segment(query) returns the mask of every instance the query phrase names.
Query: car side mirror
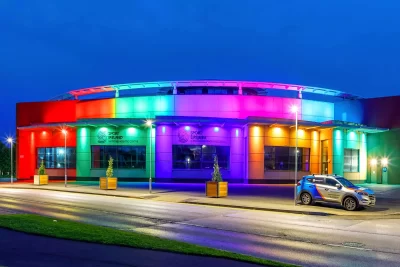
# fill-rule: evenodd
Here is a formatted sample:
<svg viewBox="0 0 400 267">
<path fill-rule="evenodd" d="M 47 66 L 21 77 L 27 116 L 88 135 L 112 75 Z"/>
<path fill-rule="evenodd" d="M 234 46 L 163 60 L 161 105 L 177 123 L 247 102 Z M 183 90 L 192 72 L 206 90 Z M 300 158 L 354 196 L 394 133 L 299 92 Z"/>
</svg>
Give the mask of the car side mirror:
<svg viewBox="0 0 400 267">
<path fill-rule="evenodd" d="M 336 184 L 336 186 L 339 190 L 340 189 L 343 187 L 339 184 Z"/>
</svg>

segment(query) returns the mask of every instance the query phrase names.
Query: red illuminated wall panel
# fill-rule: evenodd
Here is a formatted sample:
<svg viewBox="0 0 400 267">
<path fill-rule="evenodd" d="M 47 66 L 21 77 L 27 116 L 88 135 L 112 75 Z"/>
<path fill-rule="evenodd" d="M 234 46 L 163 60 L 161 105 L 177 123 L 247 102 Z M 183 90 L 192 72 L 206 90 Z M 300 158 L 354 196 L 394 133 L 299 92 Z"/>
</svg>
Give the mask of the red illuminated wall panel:
<svg viewBox="0 0 400 267">
<path fill-rule="evenodd" d="M 54 123 L 59 123 L 76 122 L 76 100 L 69 100 L 67 101 L 40 102 L 18 103 L 16 107 L 17 113 L 17 127 L 28 126 L 33 124 Z"/>
</svg>

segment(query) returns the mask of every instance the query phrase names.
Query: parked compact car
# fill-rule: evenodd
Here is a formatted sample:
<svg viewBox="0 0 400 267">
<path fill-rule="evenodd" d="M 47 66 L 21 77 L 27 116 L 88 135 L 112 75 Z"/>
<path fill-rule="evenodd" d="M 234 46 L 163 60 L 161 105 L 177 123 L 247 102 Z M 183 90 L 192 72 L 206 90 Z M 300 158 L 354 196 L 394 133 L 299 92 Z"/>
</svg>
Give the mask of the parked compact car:
<svg viewBox="0 0 400 267">
<path fill-rule="evenodd" d="M 297 183 L 297 195 L 300 202 L 305 205 L 310 205 L 316 202 L 322 202 L 337 203 L 343 206 L 347 211 L 353 211 L 362 207 L 370 207 L 375 205 L 376 199 L 373 190 L 357 186 L 353 184 L 344 177 L 333 175 L 309 175 L 304 177 Z"/>
</svg>

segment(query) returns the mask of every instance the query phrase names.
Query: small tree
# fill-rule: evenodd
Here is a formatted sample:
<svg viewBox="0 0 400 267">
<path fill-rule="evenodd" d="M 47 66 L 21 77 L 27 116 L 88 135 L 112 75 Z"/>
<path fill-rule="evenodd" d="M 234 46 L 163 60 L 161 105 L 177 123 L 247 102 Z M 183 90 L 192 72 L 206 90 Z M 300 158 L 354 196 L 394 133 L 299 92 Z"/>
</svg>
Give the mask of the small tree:
<svg viewBox="0 0 400 267">
<path fill-rule="evenodd" d="M 214 172 L 212 174 L 212 181 L 215 182 L 222 182 L 222 175 L 221 175 L 218 163 L 218 159 L 216 155 L 214 158 L 214 167 L 213 165 Z"/>
<path fill-rule="evenodd" d="M 108 162 L 108 164 L 109 164 L 107 169 L 106 172 L 106 177 L 108 178 L 112 178 L 113 176 L 113 159 L 110 155 L 110 158 Z"/>
<path fill-rule="evenodd" d="M 44 165 L 44 161 L 42 159 L 38 172 L 39 175 L 46 175 L 46 170 Z"/>
</svg>

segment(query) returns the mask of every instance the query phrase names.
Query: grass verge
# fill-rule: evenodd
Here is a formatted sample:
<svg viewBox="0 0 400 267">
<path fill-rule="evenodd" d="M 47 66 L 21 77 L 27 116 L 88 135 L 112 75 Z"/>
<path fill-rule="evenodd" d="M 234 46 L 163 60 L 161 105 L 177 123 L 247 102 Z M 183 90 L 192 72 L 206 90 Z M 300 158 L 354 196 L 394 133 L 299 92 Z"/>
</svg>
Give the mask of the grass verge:
<svg viewBox="0 0 400 267">
<path fill-rule="evenodd" d="M 178 241 L 160 238 L 154 236 L 132 232 L 127 232 L 110 228 L 81 223 L 69 221 L 58 220 L 55 222 L 53 218 L 45 217 L 37 215 L 25 214 L 14 214 L 10 215 L 0 215 L 0 227 L 23 232 L 64 239 L 104 244 L 130 247 L 144 249 L 172 252 L 193 255 L 215 257 L 228 259 L 268 266 L 287 267 L 291 267 L 296 266 L 246 255 L 216 249 L 200 246 Z"/>
</svg>

